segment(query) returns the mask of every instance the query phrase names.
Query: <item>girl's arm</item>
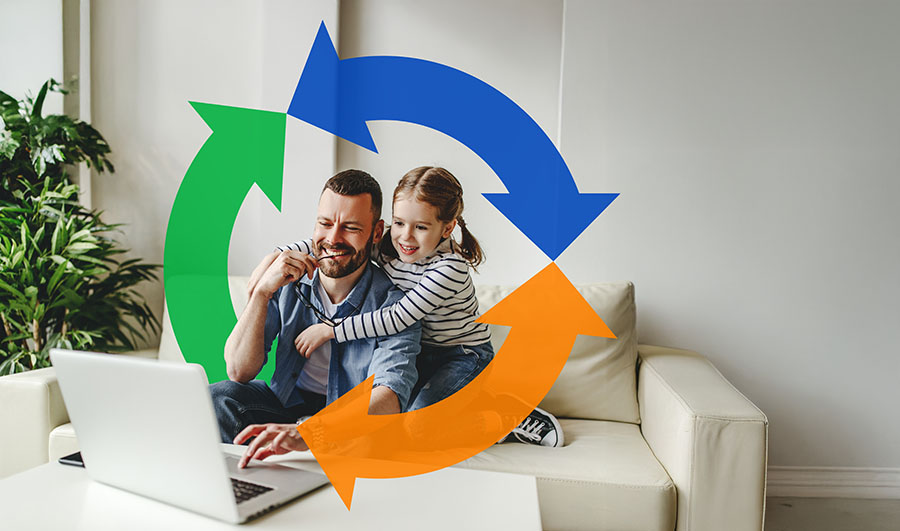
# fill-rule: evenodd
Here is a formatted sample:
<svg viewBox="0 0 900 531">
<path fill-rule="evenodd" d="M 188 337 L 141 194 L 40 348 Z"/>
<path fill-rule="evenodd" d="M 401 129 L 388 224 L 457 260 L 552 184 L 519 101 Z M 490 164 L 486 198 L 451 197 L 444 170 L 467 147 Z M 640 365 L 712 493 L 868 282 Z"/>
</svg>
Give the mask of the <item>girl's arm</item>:
<svg viewBox="0 0 900 531">
<path fill-rule="evenodd" d="M 313 249 L 312 242 L 312 238 L 292 243 L 285 246 L 276 246 L 276 249 L 280 252 L 290 250 L 294 250 L 302 252 L 310 255 L 315 256 Z"/>
<path fill-rule="evenodd" d="M 450 255 L 429 267 L 416 287 L 406 293 L 405 296 L 392 305 L 379 310 L 351 317 L 341 322 L 334 330 L 334 337 L 339 343 L 357 339 L 382 337 L 396 334 L 422 319 L 467 286 L 469 282 L 468 264 L 461 258 Z"/>
</svg>

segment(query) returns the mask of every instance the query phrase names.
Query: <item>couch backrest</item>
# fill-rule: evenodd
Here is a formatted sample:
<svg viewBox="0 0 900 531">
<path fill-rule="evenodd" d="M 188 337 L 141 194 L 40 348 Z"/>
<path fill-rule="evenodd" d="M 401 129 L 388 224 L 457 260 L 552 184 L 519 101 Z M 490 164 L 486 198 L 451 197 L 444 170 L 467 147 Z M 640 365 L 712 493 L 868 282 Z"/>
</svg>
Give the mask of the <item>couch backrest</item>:
<svg viewBox="0 0 900 531">
<path fill-rule="evenodd" d="M 634 423 L 640 422 L 636 391 L 636 374 L 637 346 L 635 325 L 636 315 L 633 284 L 628 281 L 577 286 L 580 292 L 618 338 L 610 339 L 578 335 L 565 367 L 553 387 L 541 403 L 541 407 L 561 417 L 606 420 Z M 165 308 L 159 354 L 159 359 L 184 361 L 176 340 Z M 484 313 L 512 291 L 513 287 L 481 286 L 476 289 L 480 312 Z M 247 302 L 247 277 L 235 276 L 229 278 L 232 301 L 236 314 L 240 314 Z M 494 350 L 499 351 L 509 331 L 508 327 L 491 325 Z"/>
</svg>

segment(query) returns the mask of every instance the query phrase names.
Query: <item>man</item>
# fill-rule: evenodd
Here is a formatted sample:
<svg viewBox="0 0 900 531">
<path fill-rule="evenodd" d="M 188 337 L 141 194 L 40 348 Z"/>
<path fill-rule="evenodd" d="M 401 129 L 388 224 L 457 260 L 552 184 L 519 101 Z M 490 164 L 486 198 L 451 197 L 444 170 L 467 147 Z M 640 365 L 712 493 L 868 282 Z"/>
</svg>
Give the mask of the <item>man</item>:
<svg viewBox="0 0 900 531">
<path fill-rule="evenodd" d="M 398 334 L 376 339 L 364 339 L 346 343 L 328 342 L 305 358 L 295 348 L 294 339 L 307 327 L 318 322 L 338 323 L 344 318 L 391 305 L 404 295 L 370 259 L 372 248 L 385 232 L 381 214 L 382 195 L 378 183 L 366 172 L 347 169 L 328 180 L 320 197 L 312 248 L 317 259 L 296 251 L 284 251 L 267 267 L 251 290 L 249 301 L 227 341 L 224 352 L 229 380 L 215 383 L 210 388 L 223 442 L 241 443 L 256 436 L 240 465 L 245 466 L 250 457 L 261 459 L 277 453 L 308 449 L 296 429 L 297 420 L 315 413 L 371 375 L 375 375 L 369 410 L 370 414 L 400 413 L 405 408 L 417 376 L 415 365 L 421 331 L 419 323 Z M 267 360 L 267 353 L 277 337 L 276 366 L 270 385 L 254 379 Z"/>
</svg>

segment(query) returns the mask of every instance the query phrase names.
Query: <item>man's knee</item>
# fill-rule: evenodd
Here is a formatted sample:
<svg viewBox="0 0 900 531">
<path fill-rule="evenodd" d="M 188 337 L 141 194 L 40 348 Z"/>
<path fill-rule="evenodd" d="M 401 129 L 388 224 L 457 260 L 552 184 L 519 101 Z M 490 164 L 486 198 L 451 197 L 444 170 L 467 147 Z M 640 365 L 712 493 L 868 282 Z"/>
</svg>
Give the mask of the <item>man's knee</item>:
<svg viewBox="0 0 900 531">
<path fill-rule="evenodd" d="M 243 384 L 229 380 L 225 380 L 210 384 L 209 389 L 214 408 L 218 411 L 223 408 L 229 408 L 231 405 L 242 402 L 242 395 L 246 394 L 246 384 Z"/>
<path fill-rule="evenodd" d="M 241 388 L 246 385 L 229 380 L 223 380 L 209 385 L 210 393 L 214 401 L 228 397 L 235 397 L 241 393 Z"/>
<path fill-rule="evenodd" d="M 218 422 L 223 442 L 231 442 L 245 422 L 242 418 L 242 399 L 247 392 L 246 384 L 226 380 L 210 384 L 209 389 L 215 414 Z"/>
</svg>

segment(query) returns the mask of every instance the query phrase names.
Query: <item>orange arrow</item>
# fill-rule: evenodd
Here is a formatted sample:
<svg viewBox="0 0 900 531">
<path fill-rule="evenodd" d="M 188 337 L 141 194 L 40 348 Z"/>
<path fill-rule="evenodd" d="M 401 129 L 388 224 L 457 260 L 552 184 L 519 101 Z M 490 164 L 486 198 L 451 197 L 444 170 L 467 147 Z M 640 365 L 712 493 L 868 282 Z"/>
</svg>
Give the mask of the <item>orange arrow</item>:
<svg viewBox="0 0 900 531">
<path fill-rule="evenodd" d="M 297 428 L 349 510 L 356 478 L 385 478 L 404 477 L 434 471 L 460 462 L 489 447 L 509 432 L 534 409 L 550 389 L 564 366 L 578 334 L 615 338 L 615 336 L 553 262 L 482 316 L 478 322 L 512 326 L 512 330 L 500 350 L 487 368 L 465 387 L 450 397 L 420 410 L 394 415 L 368 415 L 373 377 L 355 387 Z"/>
</svg>

